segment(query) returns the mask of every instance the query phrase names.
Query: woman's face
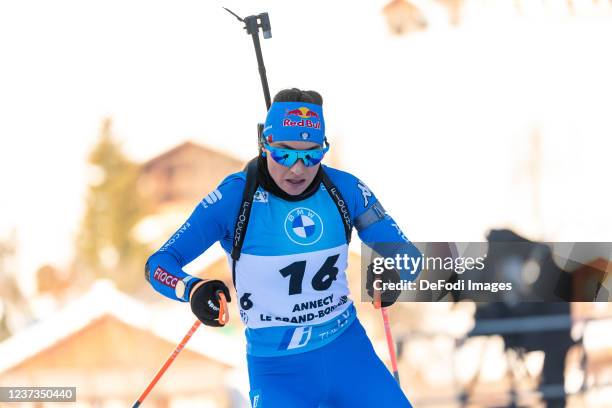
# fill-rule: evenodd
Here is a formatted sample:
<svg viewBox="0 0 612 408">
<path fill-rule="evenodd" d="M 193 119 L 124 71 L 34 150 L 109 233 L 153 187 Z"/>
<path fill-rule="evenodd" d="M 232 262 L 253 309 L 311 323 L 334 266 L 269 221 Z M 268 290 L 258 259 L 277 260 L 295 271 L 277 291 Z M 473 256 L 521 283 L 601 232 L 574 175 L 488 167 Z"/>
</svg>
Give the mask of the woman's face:
<svg viewBox="0 0 612 408">
<path fill-rule="evenodd" d="M 266 148 L 266 157 L 269 173 L 276 184 L 289 195 L 300 195 L 310 185 L 317 173 L 320 163 L 314 166 L 306 167 L 302 160 L 298 160 L 293 166 L 289 167 L 284 166 L 274 161 Z M 301 150 L 314 149 L 321 148 L 318 144 L 312 142 L 300 141 L 287 141 L 271 143 L 272 147 Z"/>
</svg>

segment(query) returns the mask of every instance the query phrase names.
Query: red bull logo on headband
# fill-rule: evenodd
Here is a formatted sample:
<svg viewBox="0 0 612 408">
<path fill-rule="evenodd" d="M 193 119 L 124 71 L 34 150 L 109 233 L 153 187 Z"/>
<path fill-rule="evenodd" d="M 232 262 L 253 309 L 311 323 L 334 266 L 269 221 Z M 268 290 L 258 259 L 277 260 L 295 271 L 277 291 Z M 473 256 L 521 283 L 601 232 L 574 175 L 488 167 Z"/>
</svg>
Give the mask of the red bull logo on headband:
<svg viewBox="0 0 612 408">
<path fill-rule="evenodd" d="M 289 110 L 286 114 L 286 116 L 297 116 L 304 119 L 311 118 L 319 118 L 319 116 L 316 112 L 311 110 L 306 107 L 301 107 L 297 109 Z"/>
<path fill-rule="evenodd" d="M 293 126 L 301 127 L 305 127 L 315 129 L 320 129 L 320 122 L 314 122 L 311 120 L 307 120 L 293 121 L 289 119 L 284 119 L 282 123 L 283 126 L 290 127 L 295 127 Z"/>
<path fill-rule="evenodd" d="M 299 141 L 306 140 L 323 145 L 325 126 L 323 114 L 321 106 L 305 102 L 273 102 L 268 112 L 263 133 L 266 139 L 274 133 L 273 138 L 274 141 Z M 268 143 L 272 142 L 268 139 Z"/>
<path fill-rule="evenodd" d="M 317 112 L 311 110 L 306 107 L 301 107 L 287 111 L 285 116 L 296 116 L 302 119 L 300 120 L 293 120 L 286 118 L 282 121 L 283 126 L 287 126 L 291 127 L 295 126 L 300 127 L 305 127 L 315 129 L 320 129 L 320 121 L 314 121 L 311 119 L 319 119 Z"/>
</svg>

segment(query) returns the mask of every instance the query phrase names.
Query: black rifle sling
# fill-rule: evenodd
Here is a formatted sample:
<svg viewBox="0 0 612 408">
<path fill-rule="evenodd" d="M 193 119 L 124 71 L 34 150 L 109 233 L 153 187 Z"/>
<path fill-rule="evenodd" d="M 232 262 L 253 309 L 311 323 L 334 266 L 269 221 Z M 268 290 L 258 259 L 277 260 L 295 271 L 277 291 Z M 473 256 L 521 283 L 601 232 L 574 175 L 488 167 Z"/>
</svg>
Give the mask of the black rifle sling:
<svg viewBox="0 0 612 408">
<path fill-rule="evenodd" d="M 248 163 L 245 168 L 246 178 L 246 184 L 243 193 L 242 201 L 239 210 L 234 229 L 234 235 L 231 255 L 232 261 L 232 278 L 235 287 L 236 281 L 235 271 L 236 263 L 240 257 L 240 256 L 246 233 L 251 211 L 253 199 L 258 186 L 257 173 L 257 157 Z"/>
<path fill-rule="evenodd" d="M 334 202 L 340 214 L 343 224 L 347 245 L 351 242 L 352 227 L 353 227 L 350 214 L 346 203 L 341 194 L 339 190 L 333 183 L 329 178 L 327 174 L 323 170 L 322 175 L 322 181 L 327 191 Z"/>
<path fill-rule="evenodd" d="M 257 157 L 249 162 L 245 168 L 246 176 L 246 183 L 238 216 L 235 223 L 233 245 L 231 254 L 232 262 L 232 278 L 235 287 L 236 284 L 236 262 L 239 260 L 249 221 L 254 195 L 258 187 L 257 172 Z M 329 178 L 322 168 L 322 182 L 337 208 L 340 214 L 343 224 L 347 245 L 350 243 L 352 230 L 353 225 L 351 219 L 346 203 L 338 189 Z"/>
</svg>

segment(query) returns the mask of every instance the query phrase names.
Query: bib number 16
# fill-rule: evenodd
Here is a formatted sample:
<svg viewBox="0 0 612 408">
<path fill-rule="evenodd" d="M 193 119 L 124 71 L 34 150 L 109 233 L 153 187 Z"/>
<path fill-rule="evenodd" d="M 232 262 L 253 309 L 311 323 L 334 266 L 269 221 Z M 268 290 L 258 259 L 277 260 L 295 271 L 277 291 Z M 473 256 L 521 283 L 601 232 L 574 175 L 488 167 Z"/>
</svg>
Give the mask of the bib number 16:
<svg viewBox="0 0 612 408">
<path fill-rule="evenodd" d="M 328 257 L 316 274 L 312 277 L 311 284 L 314 290 L 321 291 L 327 290 L 336 279 L 339 271 L 335 264 L 340 254 L 336 254 Z M 289 277 L 289 295 L 293 295 L 302 293 L 303 280 L 306 266 L 306 261 L 297 261 L 278 271 L 285 278 Z"/>
</svg>

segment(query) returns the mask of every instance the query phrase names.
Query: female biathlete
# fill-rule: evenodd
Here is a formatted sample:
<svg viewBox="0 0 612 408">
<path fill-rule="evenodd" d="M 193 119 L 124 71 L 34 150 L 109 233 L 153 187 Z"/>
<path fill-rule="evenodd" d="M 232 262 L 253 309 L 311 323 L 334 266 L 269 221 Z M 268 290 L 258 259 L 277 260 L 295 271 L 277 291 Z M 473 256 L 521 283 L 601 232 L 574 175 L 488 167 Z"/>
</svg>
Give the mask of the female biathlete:
<svg viewBox="0 0 612 408">
<path fill-rule="evenodd" d="M 218 241 L 228 255 L 246 337 L 251 405 L 258 408 L 373 407 L 411 407 L 410 403 L 390 373 L 378 357 L 357 317 L 346 279 L 348 245 L 353 225 L 364 243 L 395 242 L 398 251 L 414 251 L 413 247 L 368 187 L 354 175 L 320 164 L 329 147 L 326 138 L 321 96 L 316 92 L 292 88 L 277 93 L 267 115 L 260 143 L 260 155 L 241 172 L 230 175 L 199 203 L 189 218 L 168 241 L 147 260 L 146 278 L 158 292 L 172 299 L 190 303 L 192 311 L 203 324 L 220 327 L 218 291 L 231 301 L 229 289 L 222 281 L 193 277 L 181 269 Z M 391 306 L 393 299 L 382 304 Z"/>
</svg>

